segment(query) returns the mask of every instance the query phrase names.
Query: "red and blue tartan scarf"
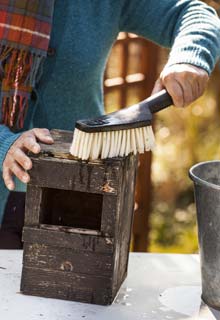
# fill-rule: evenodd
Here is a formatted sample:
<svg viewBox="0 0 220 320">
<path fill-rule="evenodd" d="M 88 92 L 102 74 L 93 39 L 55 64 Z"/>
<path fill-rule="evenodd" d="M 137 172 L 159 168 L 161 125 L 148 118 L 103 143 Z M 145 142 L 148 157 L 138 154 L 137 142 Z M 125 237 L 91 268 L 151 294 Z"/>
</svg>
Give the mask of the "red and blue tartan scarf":
<svg viewBox="0 0 220 320">
<path fill-rule="evenodd" d="M 42 66 L 47 54 L 52 26 L 53 13 L 54 9 L 54 0 L 0 0 L 0 71 L 1 93 L 1 123 L 6 125 L 13 130 L 23 128 L 25 116 L 28 108 L 28 101 L 32 91 L 39 79 L 42 72 Z"/>
</svg>

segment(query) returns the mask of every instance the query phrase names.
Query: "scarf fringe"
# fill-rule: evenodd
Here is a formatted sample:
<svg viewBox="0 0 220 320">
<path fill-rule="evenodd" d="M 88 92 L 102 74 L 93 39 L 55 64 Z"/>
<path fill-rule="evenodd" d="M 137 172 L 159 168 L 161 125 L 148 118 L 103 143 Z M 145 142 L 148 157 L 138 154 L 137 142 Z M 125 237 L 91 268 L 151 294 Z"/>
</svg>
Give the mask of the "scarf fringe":
<svg viewBox="0 0 220 320">
<path fill-rule="evenodd" d="M 2 99 L 2 113 L 3 123 L 5 124 L 11 128 L 17 129 L 19 128 L 23 128 L 24 124 L 24 120 L 27 112 L 28 106 L 28 99 L 25 97 L 20 96 L 22 95 L 16 95 L 18 96 L 4 97 Z"/>
<path fill-rule="evenodd" d="M 28 108 L 28 100 L 30 97 L 32 91 L 40 77 L 42 69 L 42 65 L 44 60 L 44 56 L 38 55 L 21 49 L 17 49 L 5 46 L 1 46 L 0 49 L 0 77 L 2 80 L 2 97 L 1 101 L 2 109 L 2 113 L 1 122 L 6 125 L 15 130 L 23 128 L 25 116 Z"/>
</svg>

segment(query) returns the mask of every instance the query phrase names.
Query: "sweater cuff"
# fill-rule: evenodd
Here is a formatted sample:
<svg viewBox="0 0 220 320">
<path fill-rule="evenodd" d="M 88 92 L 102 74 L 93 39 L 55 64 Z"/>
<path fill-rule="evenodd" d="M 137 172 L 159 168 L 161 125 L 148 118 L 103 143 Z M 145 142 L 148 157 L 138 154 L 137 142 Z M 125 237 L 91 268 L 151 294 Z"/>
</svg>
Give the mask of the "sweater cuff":
<svg viewBox="0 0 220 320">
<path fill-rule="evenodd" d="M 0 137 L 0 171 L 2 171 L 3 163 L 7 153 L 13 143 L 19 138 L 22 133 L 15 134 L 10 131 L 7 131 L 4 135 L 4 132 Z"/>
<path fill-rule="evenodd" d="M 191 48 L 187 47 L 187 49 L 185 48 L 176 48 L 172 50 L 171 50 L 168 61 L 166 65 L 167 67 L 177 64 L 190 64 L 203 69 L 210 75 L 210 74 L 213 70 L 216 62 L 206 48 L 196 47 Z"/>
</svg>

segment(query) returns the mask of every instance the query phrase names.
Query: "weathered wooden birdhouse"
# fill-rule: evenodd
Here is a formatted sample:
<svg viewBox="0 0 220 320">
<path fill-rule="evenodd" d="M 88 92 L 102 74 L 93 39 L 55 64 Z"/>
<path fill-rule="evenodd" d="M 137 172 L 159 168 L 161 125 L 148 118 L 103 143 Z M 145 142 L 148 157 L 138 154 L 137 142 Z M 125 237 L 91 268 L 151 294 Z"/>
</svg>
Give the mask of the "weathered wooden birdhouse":
<svg viewBox="0 0 220 320">
<path fill-rule="evenodd" d="M 69 149 L 72 138 L 71 132 L 53 130 L 52 134 L 56 143 L 52 146 L 42 145 L 42 151 L 40 155 L 32 157 L 33 167 L 30 172 L 31 180 L 27 188 L 25 220 L 25 225 L 23 233 L 24 249 L 22 278 L 21 283 L 21 290 L 24 294 L 78 301 L 106 305 L 112 303 L 127 273 L 129 250 L 133 213 L 135 176 L 136 170 L 136 157 L 132 155 L 126 157 L 88 162 L 78 161 L 69 155 Z"/>
</svg>

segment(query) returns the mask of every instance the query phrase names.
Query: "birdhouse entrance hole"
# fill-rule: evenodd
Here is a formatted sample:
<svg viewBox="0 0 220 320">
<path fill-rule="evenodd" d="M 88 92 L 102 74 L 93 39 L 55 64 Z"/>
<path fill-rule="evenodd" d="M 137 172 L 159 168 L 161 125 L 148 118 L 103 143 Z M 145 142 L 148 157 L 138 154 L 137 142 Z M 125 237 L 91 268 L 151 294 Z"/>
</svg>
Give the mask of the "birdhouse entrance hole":
<svg viewBox="0 0 220 320">
<path fill-rule="evenodd" d="M 40 220 L 40 224 L 45 226 L 60 226 L 68 228 L 76 228 L 94 230 L 101 231 L 101 222 L 102 210 L 103 196 L 99 194 L 82 192 L 65 190 L 45 188 L 43 190 L 41 208 Z"/>
</svg>

